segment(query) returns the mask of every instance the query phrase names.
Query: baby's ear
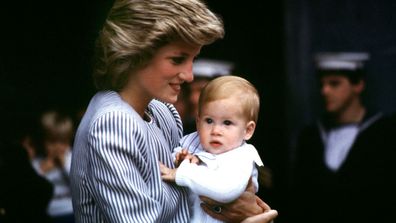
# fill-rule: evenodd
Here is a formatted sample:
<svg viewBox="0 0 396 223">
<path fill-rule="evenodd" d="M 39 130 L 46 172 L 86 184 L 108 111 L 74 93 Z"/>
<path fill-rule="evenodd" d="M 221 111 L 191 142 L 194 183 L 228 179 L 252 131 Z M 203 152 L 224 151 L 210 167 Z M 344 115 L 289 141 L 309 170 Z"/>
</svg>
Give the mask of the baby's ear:
<svg viewBox="0 0 396 223">
<path fill-rule="evenodd" d="M 249 140 L 253 135 L 255 130 L 256 124 L 254 121 L 249 121 L 246 125 L 246 130 L 244 140 Z"/>
</svg>

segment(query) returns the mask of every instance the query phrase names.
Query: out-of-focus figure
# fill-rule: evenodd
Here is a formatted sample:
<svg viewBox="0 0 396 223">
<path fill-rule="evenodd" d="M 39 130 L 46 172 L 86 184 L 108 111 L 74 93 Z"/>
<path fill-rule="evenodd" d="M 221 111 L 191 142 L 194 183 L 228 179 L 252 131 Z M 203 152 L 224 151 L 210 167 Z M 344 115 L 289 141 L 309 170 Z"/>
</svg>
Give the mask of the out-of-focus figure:
<svg viewBox="0 0 396 223">
<path fill-rule="evenodd" d="M 72 118 L 55 110 L 50 110 L 43 113 L 40 118 L 38 131 L 32 136 L 34 148 L 36 149 L 32 164 L 37 173 L 43 176 L 54 185 L 54 192 L 48 208 L 48 214 L 53 218 L 54 223 L 61 222 L 65 222 L 70 223 L 74 222 L 74 218 L 69 181 L 69 177 L 71 162 L 71 156 L 72 150 L 71 146 L 73 142 L 74 130 Z"/>
<path fill-rule="evenodd" d="M 294 213 L 292 218 L 293 222 L 319 222 L 323 223 L 338 222 L 392 222 L 396 217 L 395 211 L 396 190 L 396 154 L 395 127 L 386 116 L 372 108 L 366 106 L 361 97 L 366 87 L 364 62 L 369 59 L 369 55 L 365 53 L 346 52 L 348 53 L 321 53 L 316 56 L 316 66 L 322 100 L 324 113 L 317 123 L 307 127 L 301 132 L 297 142 L 294 171 L 292 185 L 292 194 L 293 202 L 290 209 Z M 309 210 L 310 215 L 303 214 L 304 210 Z"/>
<path fill-rule="evenodd" d="M 27 98 L 25 94 L 20 95 L 16 93 L 15 89 L 2 85 L 5 83 L 0 81 L 2 92 L 0 99 L 2 106 L 0 106 L 0 122 L 2 126 L 0 130 L 0 223 L 52 223 L 50 216 L 47 213 L 47 208 L 53 193 L 53 187 L 51 183 L 43 177 L 37 174 L 31 164 L 31 157 L 34 153 L 29 154 L 29 151 L 23 147 L 22 143 L 26 136 L 30 134 L 31 127 L 36 113 L 28 106 L 28 101 L 24 100 Z M 12 96 L 11 100 L 8 96 Z"/>
</svg>

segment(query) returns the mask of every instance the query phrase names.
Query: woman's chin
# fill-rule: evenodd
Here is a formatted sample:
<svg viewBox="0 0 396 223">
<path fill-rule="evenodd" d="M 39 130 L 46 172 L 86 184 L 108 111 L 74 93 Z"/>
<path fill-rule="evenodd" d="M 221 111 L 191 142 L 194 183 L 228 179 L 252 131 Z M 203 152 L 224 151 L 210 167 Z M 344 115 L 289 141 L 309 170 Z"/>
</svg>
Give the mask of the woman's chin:
<svg viewBox="0 0 396 223">
<path fill-rule="evenodd" d="M 176 94 L 175 96 L 162 97 L 158 98 L 160 100 L 167 103 L 174 104 L 176 103 L 178 98 Z"/>
</svg>

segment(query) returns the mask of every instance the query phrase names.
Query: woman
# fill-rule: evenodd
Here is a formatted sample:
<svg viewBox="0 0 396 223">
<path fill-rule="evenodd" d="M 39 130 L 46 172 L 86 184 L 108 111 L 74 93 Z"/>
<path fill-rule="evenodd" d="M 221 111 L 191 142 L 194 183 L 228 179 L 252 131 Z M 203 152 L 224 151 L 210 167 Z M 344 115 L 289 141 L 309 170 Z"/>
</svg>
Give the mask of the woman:
<svg viewBox="0 0 396 223">
<path fill-rule="evenodd" d="M 171 154 L 172 148 L 177 145 L 182 135 L 182 125 L 179 115 L 171 103 L 176 102 L 182 83 L 193 81 L 192 68 L 193 59 L 199 54 L 201 47 L 223 37 L 224 33 L 222 21 L 198 0 L 116 0 L 110 12 L 97 41 L 96 63 L 94 75 L 95 84 L 100 91 L 92 98 L 76 134 L 72 161 L 71 176 L 73 203 L 76 218 L 78 222 L 189 222 L 189 208 L 187 204 L 187 194 L 184 189 L 173 184 L 164 183 L 161 179 L 158 161 L 172 168 L 174 167 Z M 246 196 L 239 202 L 249 201 L 243 216 L 233 214 L 235 205 L 224 205 L 224 211 L 220 214 L 230 220 L 241 219 L 269 210 L 268 206 L 260 205 Z M 212 204 L 205 207 L 209 214 L 219 215 L 208 208 L 218 204 Z"/>
</svg>

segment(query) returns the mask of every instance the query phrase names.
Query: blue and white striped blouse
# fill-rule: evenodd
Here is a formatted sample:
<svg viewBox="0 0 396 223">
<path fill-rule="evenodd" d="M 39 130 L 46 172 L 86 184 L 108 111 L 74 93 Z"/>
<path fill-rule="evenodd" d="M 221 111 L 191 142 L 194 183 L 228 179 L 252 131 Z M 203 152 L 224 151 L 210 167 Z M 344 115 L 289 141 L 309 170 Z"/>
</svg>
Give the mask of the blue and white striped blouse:
<svg viewBox="0 0 396 223">
<path fill-rule="evenodd" d="M 73 205 L 77 222 L 120 222 L 124 223 L 131 222 L 189 222 L 188 198 L 185 189 L 161 180 L 158 161 L 162 162 L 168 166 L 173 167 L 173 160 L 171 154 L 173 148 L 177 146 L 182 135 L 182 125 L 178 114 L 172 105 L 153 100 L 148 106 L 147 113 L 151 118 L 150 122 L 145 121 L 125 102 L 121 99 L 118 93 L 110 91 L 98 92 L 92 99 L 81 122 L 76 135 L 73 153 L 71 172 L 71 177 Z"/>
</svg>

